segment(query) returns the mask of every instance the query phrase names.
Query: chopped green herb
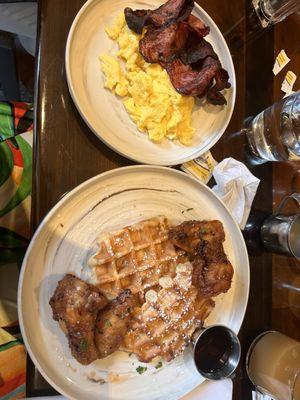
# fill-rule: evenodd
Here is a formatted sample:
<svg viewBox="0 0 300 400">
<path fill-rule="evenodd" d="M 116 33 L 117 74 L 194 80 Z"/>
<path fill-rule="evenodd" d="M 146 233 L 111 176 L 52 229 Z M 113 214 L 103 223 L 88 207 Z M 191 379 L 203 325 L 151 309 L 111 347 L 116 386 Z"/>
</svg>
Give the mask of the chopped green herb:
<svg viewBox="0 0 300 400">
<path fill-rule="evenodd" d="M 139 374 L 143 374 L 147 369 L 147 367 L 139 366 L 136 368 L 136 370 Z"/>
<path fill-rule="evenodd" d="M 188 208 L 186 209 L 181 211 L 181 213 L 188 212 L 194 209 L 195 208 Z"/>
<path fill-rule="evenodd" d="M 112 325 L 110 321 L 111 320 L 105 320 L 105 326 L 110 327 L 112 327 Z"/>
<path fill-rule="evenodd" d="M 162 363 L 161 361 L 159 362 L 158 363 L 155 367 L 157 369 L 161 368 L 163 364 Z"/>
<path fill-rule="evenodd" d="M 79 350 L 82 352 L 86 352 L 88 349 L 88 343 L 86 339 L 81 339 L 79 343 Z"/>
<path fill-rule="evenodd" d="M 200 232 L 201 234 L 205 234 L 208 233 L 208 229 L 205 227 L 201 227 Z"/>
</svg>

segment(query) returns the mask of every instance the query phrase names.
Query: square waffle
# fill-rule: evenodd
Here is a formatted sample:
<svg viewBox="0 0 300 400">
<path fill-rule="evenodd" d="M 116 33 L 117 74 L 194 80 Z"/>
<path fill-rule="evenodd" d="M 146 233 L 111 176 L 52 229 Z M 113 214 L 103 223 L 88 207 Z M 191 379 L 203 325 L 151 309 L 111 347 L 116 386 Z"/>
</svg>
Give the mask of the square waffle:
<svg viewBox="0 0 300 400">
<path fill-rule="evenodd" d="M 210 299 L 203 299 L 198 296 L 197 290 L 192 284 L 192 277 L 193 267 L 188 261 L 187 263 L 176 266 L 176 273 L 174 279 L 166 278 L 161 278 L 159 281 L 161 289 L 157 291 L 150 289 L 145 296 L 146 300 L 142 306 L 136 309 L 133 318 L 131 329 L 126 335 L 124 341 L 124 347 L 129 351 L 135 353 L 139 360 L 143 362 L 149 362 L 155 357 L 159 356 L 169 361 L 181 353 L 190 342 L 195 329 L 199 328 L 214 306 L 214 302 Z"/>
<path fill-rule="evenodd" d="M 101 236 L 98 242 L 98 251 L 90 258 L 89 265 L 93 273 L 93 280 L 101 292 L 110 300 L 116 297 L 125 289 L 130 289 L 133 294 L 139 294 L 141 300 L 144 300 L 145 292 L 150 289 L 157 287 L 159 278 L 163 276 L 175 277 L 175 271 L 176 267 L 179 262 L 184 262 L 188 259 L 185 254 L 176 249 L 168 238 L 169 222 L 164 216 L 158 216 L 124 228 L 119 231 Z"/>
</svg>

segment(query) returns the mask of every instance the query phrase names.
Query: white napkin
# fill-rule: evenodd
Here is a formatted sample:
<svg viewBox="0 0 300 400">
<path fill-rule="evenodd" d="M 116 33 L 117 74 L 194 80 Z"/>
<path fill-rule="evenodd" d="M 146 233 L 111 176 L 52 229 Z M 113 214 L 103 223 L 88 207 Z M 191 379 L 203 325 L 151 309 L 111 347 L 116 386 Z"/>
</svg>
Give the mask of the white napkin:
<svg viewBox="0 0 300 400">
<path fill-rule="evenodd" d="M 218 399 L 227 400 L 232 400 L 233 385 L 231 379 L 224 379 L 226 380 L 214 381 L 205 381 L 191 392 L 182 398 L 181 400 L 214 400 Z"/>
<path fill-rule="evenodd" d="M 224 379 L 226 380 L 214 381 L 205 381 L 191 392 L 185 396 L 180 399 L 182 400 L 214 400 L 218 399 L 227 400 L 232 400 L 232 393 L 233 387 L 231 379 Z M 51 397 L 37 397 L 30 399 L 26 400 L 63 400 L 67 398 L 60 396 L 53 396 Z"/>
<path fill-rule="evenodd" d="M 270 396 L 259 393 L 256 393 L 254 390 L 252 393 L 252 400 L 273 400 Z"/>
<path fill-rule="evenodd" d="M 260 180 L 253 175 L 244 164 L 232 158 L 226 158 L 214 168 L 213 175 L 217 184 L 212 189 L 221 199 L 224 202 L 231 212 L 234 218 L 242 230 L 245 227 L 251 208 L 252 203 L 256 193 Z"/>
<path fill-rule="evenodd" d="M 41 397 L 36 397 L 30 398 L 26 398 L 26 400 L 66 400 L 68 399 L 63 396 L 45 396 Z"/>
</svg>

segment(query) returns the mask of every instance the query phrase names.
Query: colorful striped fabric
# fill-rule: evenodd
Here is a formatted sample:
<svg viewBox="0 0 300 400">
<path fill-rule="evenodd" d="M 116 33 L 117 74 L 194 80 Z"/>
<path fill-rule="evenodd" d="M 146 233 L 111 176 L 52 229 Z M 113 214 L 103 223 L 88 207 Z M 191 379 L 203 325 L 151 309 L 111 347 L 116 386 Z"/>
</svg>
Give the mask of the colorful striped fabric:
<svg viewBox="0 0 300 400">
<path fill-rule="evenodd" d="M 25 398 L 26 351 L 22 341 L 11 335 L 6 330 L 13 326 L 18 326 L 17 315 L 17 286 L 20 266 L 28 244 L 31 199 L 32 159 L 32 142 L 33 112 L 31 104 L 12 102 L 0 103 L 0 396 L 1 400 Z"/>
</svg>

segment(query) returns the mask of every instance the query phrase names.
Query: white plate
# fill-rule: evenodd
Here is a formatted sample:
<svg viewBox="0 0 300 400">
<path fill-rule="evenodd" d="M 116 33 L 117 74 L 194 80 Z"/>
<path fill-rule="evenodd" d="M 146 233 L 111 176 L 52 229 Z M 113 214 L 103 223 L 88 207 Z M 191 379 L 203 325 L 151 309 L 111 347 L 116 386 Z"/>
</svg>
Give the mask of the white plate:
<svg viewBox="0 0 300 400">
<path fill-rule="evenodd" d="M 182 145 L 177 141 L 173 142 L 167 139 L 160 144 L 156 144 L 150 141 L 147 135 L 140 132 L 125 110 L 122 101 L 104 87 L 104 78 L 98 58 L 103 53 L 112 54 L 116 53 L 117 47 L 116 43 L 109 39 L 105 33 L 104 28 L 112 24 L 116 16 L 123 11 L 125 6 L 135 8 L 155 8 L 161 4 L 162 0 L 89 0 L 80 10 L 73 23 L 69 33 L 66 50 L 66 72 L 70 93 L 82 117 L 94 133 L 105 143 L 119 153 L 137 162 L 155 165 L 175 165 L 193 159 L 211 148 L 220 138 L 224 132 L 230 120 L 234 107 L 236 92 L 236 83 L 233 62 L 227 45 L 221 33 L 216 25 L 206 12 L 196 4 L 193 13 L 210 26 L 210 33 L 207 38 L 212 44 L 219 57 L 222 64 L 229 74 L 232 88 L 228 90 L 226 96 L 228 104 L 224 107 L 209 105 L 202 107 L 198 106 L 193 113 L 193 126 L 197 129 L 192 145 L 187 147 Z"/>
<path fill-rule="evenodd" d="M 189 219 L 217 219 L 222 221 L 226 233 L 225 250 L 235 270 L 232 286 L 228 293 L 216 297 L 216 306 L 205 324 L 221 323 L 227 325 L 237 333 L 241 325 L 247 304 L 249 285 L 249 269 L 247 252 L 241 232 L 227 209 L 210 189 L 198 181 L 181 172 L 169 168 L 145 166 L 132 166 L 113 170 L 97 176 L 80 185 L 62 199 L 47 215 L 36 232 L 27 251 L 23 264 L 19 283 L 18 308 L 22 335 L 30 355 L 39 370 L 48 382 L 68 398 L 74 399 L 103 400 L 169 400 L 178 399 L 204 381 L 193 367 L 188 348 L 182 357 L 180 356 L 157 371 L 153 365 L 148 365 L 148 369 L 142 376 L 136 373 L 137 366 L 141 364 L 134 357 L 122 352 L 115 353 L 104 360 L 97 360 L 89 366 L 82 366 L 71 356 L 65 336 L 56 322 L 52 318 L 52 312 L 48 303 L 58 281 L 65 273 L 71 272 L 86 279 L 85 267 L 98 234 L 117 229 L 144 219 L 163 214 L 176 224 Z M 94 371 L 95 376 L 105 378 L 109 370 L 126 378 L 123 382 L 101 384 L 89 381 L 87 375 Z"/>
</svg>

